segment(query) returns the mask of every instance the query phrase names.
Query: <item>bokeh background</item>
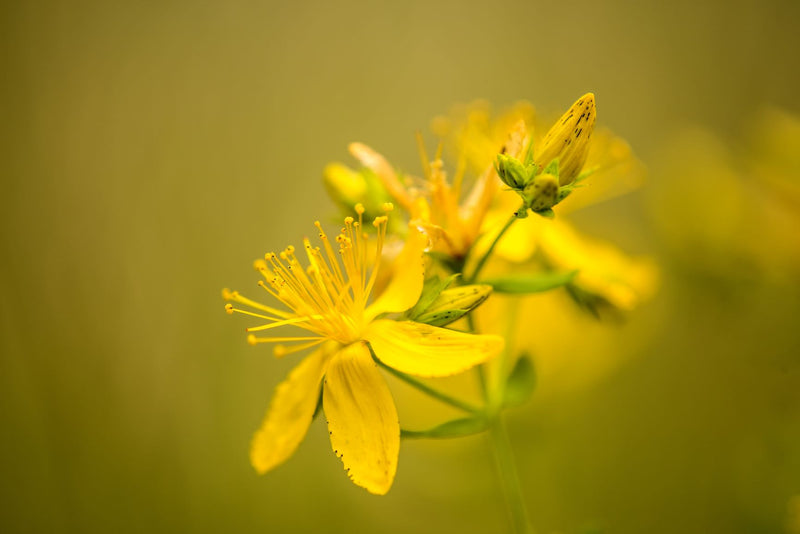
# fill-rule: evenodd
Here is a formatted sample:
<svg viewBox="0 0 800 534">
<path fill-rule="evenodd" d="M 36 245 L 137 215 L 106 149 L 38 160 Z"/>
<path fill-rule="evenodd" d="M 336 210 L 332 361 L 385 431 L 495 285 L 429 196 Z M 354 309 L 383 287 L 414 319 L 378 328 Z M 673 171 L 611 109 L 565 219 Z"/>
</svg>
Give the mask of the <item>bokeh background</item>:
<svg viewBox="0 0 800 534">
<path fill-rule="evenodd" d="M 242 322 L 224 315 L 220 289 L 254 284 L 251 260 L 309 233 L 311 221 L 336 213 L 321 186 L 321 170 L 329 160 L 347 160 L 347 142 L 367 141 L 405 168 L 417 168 L 413 134 L 456 103 L 483 97 L 500 107 L 527 98 L 543 111 L 558 113 L 587 90 L 597 94 L 600 122 L 628 140 L 649 170 L 647 184 L 636 192 L 584 210 L 573 219 L 584 231 L 656 260 L 662 273 L 659 292 L 595 345 L 576 343 L 557 358 L 598 355 L 565 368 L 508 418 L 530 512 L 539 532 L 800 533 L 800 325 L 798 67 L 800 4 L 796 0 L 666 1 L 558 2 L 4 2 L 0 10 L 2 220 L 0 275 L 0 532 L 504 532 L 508 525 L 488 446 L 482 437 L 449 442 L 403 442 L 397 481 L 387 497 L 375 498 L 347 481 L 319 420 L 294 458 L 268 476 L 258 477 L 248 464 L 247 448 L 273 388 L 293 364 L 246 345 Z"/>
</svg>

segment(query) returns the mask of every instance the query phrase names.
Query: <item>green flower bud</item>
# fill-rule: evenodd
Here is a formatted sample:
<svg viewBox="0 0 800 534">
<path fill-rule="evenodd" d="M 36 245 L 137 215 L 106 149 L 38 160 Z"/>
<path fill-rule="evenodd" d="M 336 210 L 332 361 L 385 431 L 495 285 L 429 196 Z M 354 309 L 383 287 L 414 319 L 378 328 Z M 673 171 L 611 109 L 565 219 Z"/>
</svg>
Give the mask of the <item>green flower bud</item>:
<svg viewBox="0 0 800 534">
<path fill-rule="evenodd" d="M 362 174 L 342 164 L 333 162 L 327 165 L 323 172 L 323 178 L 324 184 L 330 196 L 338 203 L 347 209 L 351 209 L 356 203 L 365 202 L 368 188 L 367 184 Z"/>
<path fill-rule="evenodd" d="M 535 157 L 536 164 L 541 169 L 546 168 L 552 161 L 558 159 L 559 178 L 560 185 L 568 185 L 579 174 L 587 158 L 596 117 L 595 100 L 593 93 L 587 93 L 575 102 L 571 108 L 558 120 L 545 136 Z"/>
<path fill-rule="evenodd" d="M 437 326 L 443 326 L 451 323 L 462 317 L 479 306 L 488 298 L 492 291 L 492 286 L 481 284 L 475 284 L 456 287 L 444 290 L 437 297 L 415 321 Z"/>
<path fill-rule="evenodd" d="M 523 196 L 531 210 L 535 212 L 544 211 L 551 208 L 558 203 L 559 197 L 559 180 L 554 174 L 544 173 L 535 177 L 533 181 L 524 188 Z"/>
<path fill-rule="evenodd" d="M 497 173 L 501 180 L 512 189 L 518 190 L 523 189 L 528 182 L 530 173 L 526 169 L 524 165 L 517 159 L 511 156 L 504 154 L 498 154 L 496 162 L 496 167 Z"/>
</svg>

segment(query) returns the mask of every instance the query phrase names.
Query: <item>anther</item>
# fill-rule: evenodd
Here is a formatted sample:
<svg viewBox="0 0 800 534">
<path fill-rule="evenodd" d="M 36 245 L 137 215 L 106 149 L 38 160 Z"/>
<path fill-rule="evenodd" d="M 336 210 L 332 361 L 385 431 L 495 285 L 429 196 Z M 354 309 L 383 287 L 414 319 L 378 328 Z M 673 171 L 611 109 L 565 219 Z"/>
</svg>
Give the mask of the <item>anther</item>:
<svg viewBox="0 0 800 534">
<path fill-rule="evenodd" d="M 232 291 L 226 288 L 224 288 L 222 292 L 222 296 L 224 300 L 232 300 L 239 296 L 237 291 Z"/>
<path fill-rule="evenodd" d="M 255 335 L 251 334 L 247 336 L 247 341 L 251 346 L 255 346 L 257 343 L 257 339 Z"/>
<path fill-rule="evenodd" d="M 228 314 L 232 315 L 234 311 L 234 308 L 232 304 L 229 303 L 225 305 L 225 309 Z"/>
<path fill-rule="evenodd" d="M 355 210 L 357 214 L 362 215 L 365 211 L 363 204 L 359 203 L 357 203 L 354 207 Z"/>
</svg>

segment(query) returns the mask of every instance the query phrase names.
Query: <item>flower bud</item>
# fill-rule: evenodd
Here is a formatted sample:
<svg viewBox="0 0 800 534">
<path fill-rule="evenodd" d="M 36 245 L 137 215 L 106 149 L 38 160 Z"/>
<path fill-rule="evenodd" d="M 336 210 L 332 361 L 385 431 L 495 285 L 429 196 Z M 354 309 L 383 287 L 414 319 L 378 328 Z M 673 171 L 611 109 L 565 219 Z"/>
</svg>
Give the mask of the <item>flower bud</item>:
<svg viewBox="0 0 800 534">
<path fill-rule="evenodd" d="M 546 168 L 553 160 L 558 159 L 558 178 L 561 185 L 569 184 L 580 172 L 587 158 L 590 145 L 589 143 L 594 126 L 596 115 L 594 93 L 587 93 L 575 102 L 572 106 L 551 128 L 545 136 L 534 159 L 538 167 L 542 169 Z"/>
<path fill-rule="evenodd" d="M 534 178 L 534 179 L 525 189 L 523 195 L 529 206 L 532 211 L 537 212 L 543 211 L 552 208 L 559 200 L 559 180 L 555 175 L 547 173 L 542 173 Z"/>
<path fill-rule="evenodd" d="M 362 174 L 340 163 L 330 163 L 325 168 L 323 172 L 323 178 L 324 184 L 330 196 L 338 203 L 349 209 L 359 202 L 364 202 L 367 192 L 367 184 Z"/>
<path fill-rule="evenodd" d="M 496 171 L 501 180 L 512 189 L 523 189 L 529 180 L 529 174 L 521 162 L 517 159 L 511 156 L 504 154 L 498 154 L 496 162 Z"/>
<path fill-rule="evenodd" d="M 444 290 L 437 297 L 415 321 L 437 326 L 442 326 L 452 323 L 479 306 L 488 298 L 492 291 L 492 286 L 481 284 L 475 284 L 456 287 Z"/>
</svg>

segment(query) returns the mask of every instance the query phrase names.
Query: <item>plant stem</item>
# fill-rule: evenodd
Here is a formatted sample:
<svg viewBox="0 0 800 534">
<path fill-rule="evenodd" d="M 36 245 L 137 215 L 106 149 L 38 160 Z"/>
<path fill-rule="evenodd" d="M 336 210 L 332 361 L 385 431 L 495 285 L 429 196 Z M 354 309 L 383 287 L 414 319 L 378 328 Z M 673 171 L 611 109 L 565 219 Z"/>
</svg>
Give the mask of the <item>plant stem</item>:
<svg viewBox="0 0 800 534">
<path fill-rule="evenodd" d="M 376 358 L 373 358 L 377 363 L 380 366 L 391 374 L 426 394 L 442 402 L 469 413 L 477 413 L 481 411 L 480 409 L 460 400 L 443 393 L 412 377 L 402 372 L 392 368 L 384 364 Z"/>
<path fill-rule="evenodd" d="M 489 397 L 488 390 L 488 386 L 486 378 L 486 373 L 484 368 L 486 364 L 479 364 L 474 367 L 476 374 L 484 405 L 488 404 Z M 475 323 L 474 313 L 469 313 L 467 316 L 469 331 L 474 334 L 477 333 L 477 327 Z"/>
<path fill-rule="evenodd" d="M 504 493 L 509 515 L 513 526 L 513 531 L 517 534 L 535 534 L 530 524 L 516 469 L 510 442 L 503 422 L 499 414 L 494 420 L 489 429 L 489 435 Z"/>
<path fill-rule="evenodd" d="M 493 252 L 495 247 L 506 232 L 517 219 L 516 215 L 512 214 L 511 216 L 500 231 L 491 244 L 489 248 L 481 258 L 475 268 L 471 276 L 465 278 L 465 283 L 468 284 L 474 283 L 489 258 Z"/>
</svg>

